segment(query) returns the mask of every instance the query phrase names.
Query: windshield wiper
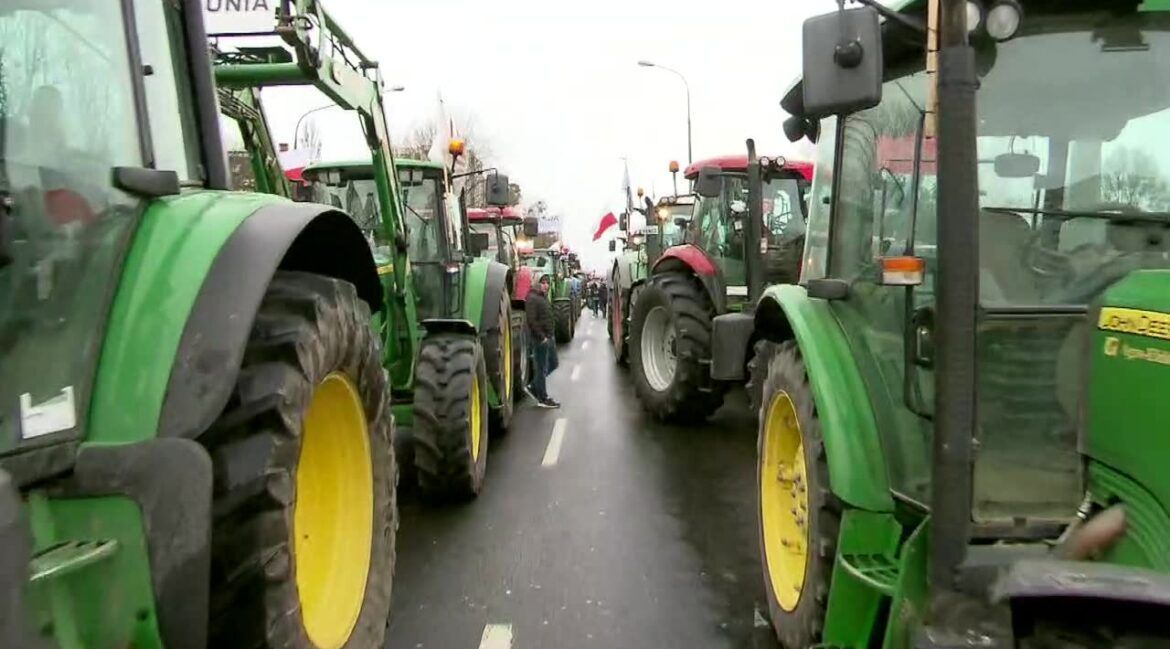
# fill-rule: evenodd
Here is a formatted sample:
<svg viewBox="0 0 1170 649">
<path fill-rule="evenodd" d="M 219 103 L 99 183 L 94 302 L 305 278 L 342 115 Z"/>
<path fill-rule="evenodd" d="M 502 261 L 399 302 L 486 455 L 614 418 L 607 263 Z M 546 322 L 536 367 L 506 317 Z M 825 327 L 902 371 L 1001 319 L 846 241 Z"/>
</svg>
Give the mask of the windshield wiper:
<svg viewBox="0 0 1170 649">
<path fill-rule="evenodd" d="M 1002 207 L 1001 207 L 981 207 L 982 211 L 1004 214 L 1021 214 L 1064 217 L 1073 218 L 1096 218 L 1119 222 L 1137 222 L 1166 223 L 1170 222 L 1170 212 L 1130 212 L 1074 210 Z"/>
</svg>

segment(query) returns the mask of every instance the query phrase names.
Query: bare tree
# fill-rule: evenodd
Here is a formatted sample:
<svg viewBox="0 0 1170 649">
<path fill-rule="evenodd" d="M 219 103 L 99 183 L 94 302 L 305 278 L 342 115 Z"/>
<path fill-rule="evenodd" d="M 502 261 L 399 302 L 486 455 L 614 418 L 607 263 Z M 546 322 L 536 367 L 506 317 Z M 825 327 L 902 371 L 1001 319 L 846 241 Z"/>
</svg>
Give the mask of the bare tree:
<svg viewBox="0 0 1170 649">
<path fill-rule="evenodd" d="M 295 146 L 298 148 L 309 148 L 311 161 L 315 162 L 321 159 L 322 147 L 322 136 L 320 128 L 315 120 L 310 119 L 306 124 L 304 131 L 299 135 L 299 139 Z"/>
<path fill-rule="evenodd" d="M 1108 202 L 1137 207 L 1148 211 L 1160 211 L 1170 208 L 1170 187 L 1162 176 L 1153 156 L 1143 150 L 1120 146 L 1108 159 L 1102 174 L 1102 198 Z"/>
<path fill-rule="evenodd" d="M 402 142 L 395 147 L 397 155 L 404 158 L 426 160 L 435 136 L 438 131 L 437 121 L 433 119 L 415 126 Z"/>
</svg>

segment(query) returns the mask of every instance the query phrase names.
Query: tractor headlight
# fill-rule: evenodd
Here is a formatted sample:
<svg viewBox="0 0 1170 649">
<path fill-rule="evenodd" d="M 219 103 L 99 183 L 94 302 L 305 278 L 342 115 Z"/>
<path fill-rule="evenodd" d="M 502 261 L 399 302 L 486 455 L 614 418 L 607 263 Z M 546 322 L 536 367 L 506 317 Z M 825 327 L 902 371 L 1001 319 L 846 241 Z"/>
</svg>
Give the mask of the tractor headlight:
<svg viewBox="0 0 1170 649">
<path fill-rule="evenodd" d="M 998 41 L 1006 41 L 1016 36 L 1022 23 L 1022 6 L 1015 0 L 1000 0 L 993 5 L 987 15 L 985 28 L 989 36 Z"/>
</svg>

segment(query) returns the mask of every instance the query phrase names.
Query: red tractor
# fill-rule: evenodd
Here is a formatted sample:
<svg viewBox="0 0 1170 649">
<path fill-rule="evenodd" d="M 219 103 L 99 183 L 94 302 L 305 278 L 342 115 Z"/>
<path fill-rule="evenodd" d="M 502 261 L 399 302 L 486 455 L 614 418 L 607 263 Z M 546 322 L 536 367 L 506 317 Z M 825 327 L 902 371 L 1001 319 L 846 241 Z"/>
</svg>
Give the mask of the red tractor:
<svg viewBox="0 0 1170 649">
<path fill-rule="evenodd" d="M 745 381 L 756 343 L 753 336 L 753 306 L 767 284 L 796 283 L 800 276 L 807 207 L 805 197 L 811 182 L 813 164 L 756 156 L 750 140 L 747 155 L 730 155 L 692 163 L 684 172 L 698 197 L 690 216 L 674 214 L 675 222 L 684 233 L 682 243 L 666 249 L 653 264 L 648 280 L 631 303 L 629 351 L 636 392 L 646 410 L 661 421 L 701 422 L 721 406 L 727 386 Z"/>
</svg>

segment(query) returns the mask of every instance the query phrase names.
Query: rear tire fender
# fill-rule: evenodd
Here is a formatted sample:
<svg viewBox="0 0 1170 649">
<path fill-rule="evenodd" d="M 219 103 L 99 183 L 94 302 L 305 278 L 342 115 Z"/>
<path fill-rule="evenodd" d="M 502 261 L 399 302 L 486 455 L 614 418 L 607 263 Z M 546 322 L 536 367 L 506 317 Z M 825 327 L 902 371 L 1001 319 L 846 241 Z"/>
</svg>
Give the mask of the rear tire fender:
<svg viewBox="0 0 1170 649">
<path fill-rule="evenodd" d="M 768 288 L 758 303 L 755 318 L 755 333 L 757 339 L 779 344 L 791 340 L 796 341 L 816 404 L 833 493 L 850 506 L 877 512 L 891 512 L 894 506 L 883 449 L 865 383 L 841 327 L 826 301 L 810 299 L 802 286 L 779 285 Z"/>
</svg>

